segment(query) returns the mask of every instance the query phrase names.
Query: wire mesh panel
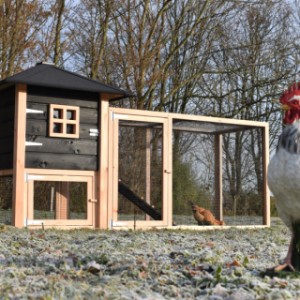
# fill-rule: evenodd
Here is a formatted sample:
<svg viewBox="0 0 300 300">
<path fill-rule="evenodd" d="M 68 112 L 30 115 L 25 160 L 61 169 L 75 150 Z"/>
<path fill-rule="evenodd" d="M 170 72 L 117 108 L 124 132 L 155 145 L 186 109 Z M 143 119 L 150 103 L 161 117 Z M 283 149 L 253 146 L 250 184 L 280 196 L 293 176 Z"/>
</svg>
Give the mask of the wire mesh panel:
<svg viewBox="0 0 300 300">
<path fill-rule="evenodd" d="M 87 182 L 69 182 L 47 181 L 34 181 L 34 195 L 33 199 L 34 211 L 34 219 L 52 220 L 59 219 L 87 219 Z"/>
<path fill-rule="evenodd" d="M 11 225 L 12 223 L 12 200 L 13 184 L 13 180 L 12 176 L 1 176 L 0 179 L 0 223 L 5 224 Z"/>
<path fill-rule="evenodd" d="M 163 189 L 162 176 L 162 165 L 163 161 L 162 150 L 163 145 L 162 134 L 163 132 L 161 124 L 120 120 L 119 129 L 119 159 L 119 183 L 118 206 L 118 220 L 162 220 L 162 193 Z"/>
<path fill-rule="evenodd" d="M 177 225 L 195 225 L 199 224 L 212 225 L 262 225 L 264 208 L 263 203 L 263 191 L 264 184 L 263 177 L 262 144 L 262 128 L 235 126 L 204 122 L 174 120 L 173 127 L 173 219 Z M 208 211 L 211 219 L 207 222 L 198 222 L 199 218 L 204 213 L 199 213 L 202 207 Z"/>
<path fill-rule="evenodd" d="M 262 133 L 261 129 L 254 129 L 225 134 L 223 138 L 223 198 L 224 221 L 229 225 L 259 225 L 263 224 L 263 212 L 264 208 L 263 199 L 264 188 L 263 177 L 262 146 Z"/>
</svg>

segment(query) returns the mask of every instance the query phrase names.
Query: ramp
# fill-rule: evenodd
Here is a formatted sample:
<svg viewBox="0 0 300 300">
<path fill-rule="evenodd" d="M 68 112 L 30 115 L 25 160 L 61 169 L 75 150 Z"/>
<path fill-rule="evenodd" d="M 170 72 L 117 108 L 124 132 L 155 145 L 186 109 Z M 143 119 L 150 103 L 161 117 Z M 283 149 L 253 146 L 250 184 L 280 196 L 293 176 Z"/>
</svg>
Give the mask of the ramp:
<svg viewBox="0 0 300 300">
<path fill-rule="evenodd" d="M 140 209 L 145 213 L 155 220 L 162 220 L 162 216 L 160 212 L 159 212 L 140 197 L 135 193 L 125 184 L 120 180 L 118 184 L 119 192 L 121 194 L 127 199 Z"/>
</svg>

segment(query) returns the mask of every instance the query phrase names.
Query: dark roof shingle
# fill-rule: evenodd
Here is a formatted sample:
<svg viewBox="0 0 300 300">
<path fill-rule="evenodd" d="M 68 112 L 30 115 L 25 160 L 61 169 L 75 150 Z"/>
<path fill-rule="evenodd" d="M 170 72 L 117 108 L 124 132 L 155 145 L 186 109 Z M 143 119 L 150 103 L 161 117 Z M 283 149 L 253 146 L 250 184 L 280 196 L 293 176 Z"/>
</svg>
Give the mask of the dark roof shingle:
<svg viewBox="0 0 300 300">
<path fill-rule="evenodd" d="M 9 77 L 1 81 L 0 80 L 0 85 L 23 84 L 45 87 L 58 88 L 72 90 L 101 93 L 109 94 L 109 98 L 111 99 L 131 97 L 133 96 L 130 92 L 111 86 L 104 84 L 100 82 L 80 75 L 72 72 L 61 69 L 53 65 L 45 63 L 39 63 L 33 67 Z"/>
</svg>

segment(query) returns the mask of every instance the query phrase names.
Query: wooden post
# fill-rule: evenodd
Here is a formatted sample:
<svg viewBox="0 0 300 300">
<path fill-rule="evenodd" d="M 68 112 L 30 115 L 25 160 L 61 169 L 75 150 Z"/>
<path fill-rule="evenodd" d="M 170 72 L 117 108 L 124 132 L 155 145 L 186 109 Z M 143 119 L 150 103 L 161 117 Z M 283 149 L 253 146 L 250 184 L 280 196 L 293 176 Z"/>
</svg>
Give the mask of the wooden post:
<svg viewBox="0 0 300 300">
<path fill-rule="evenodd" d="M 13 176 L 13 203 L 12 207 L 13 213 L 12 225 L 18 227 L 24 227 L 25 222 L 25 199 L 26 201 L 25 192 L 25 150 L 26 128 L 26 113 L 27 91 L 27 86 L 23 84 L 17 84 L 15 90 L 15 100 L 14 141 L 13 168 L 14 171 Z"/>
<path fill-rule="evenodd" d="M 164 149 L 163 154 L 164 152 L 164 160 L 166 160 L 168 173 L 167 176 L 167 180 L 166 190 L 167 212 L 167 226 L 172 226 L 173 224 L 173 119 L 169 114 L 168 117 L 165 123 L 164 124 L 164 134 L 166 138 L 163 145 Z"/>
<path fill-rule="evenodd" d="M 267 183 L 267 172 L 269 160 L 269 126 L 267 123 L 266 126 L 262 129 L 262 133 L 263 153 L 263 179 L 264 185 L 263 206 L 263 210 L 264 208 L 263 215 L 263 225 L 271 226 L 270 207 L 270 194 Z"/>
<path fill-rule="evenodd" d="M 214 183 L 215 187 L 215 215 L 217 219 L 222 220 L 223 220 L 223 197 L 222 192 L 223 188 L 222 181 L 222 134 L 216 134 L 215 137 L 215 177 Z"/>
<path fill-rule="evenodd" d="M 151 143 L 151 128 L 146 128 L 146 201 L 149 205 L 151 201 Z M 148 215 L 146 215 L 146 220 L 150 221 L 150 216 Z"/>
<path fill-rule="evenodd" d="M 61 182 L 60 185 L 60 210 L 59 215 L 60 213 L 60 218 L 58 219 L 63 219 L 65 220 L 69 219 L 69 182 Z"/>
<path fill-rule="evenodd" d="M 99 122 L 100 126 L 99 149 L 99 154 L 98 152 L 99 160 L 99 165 L 98 188 L 98 209 L 96 209 L 96 227 L 103 229 L 108 229 L 108 182 L 109 176 L 108 172 L 109 164 L 109 147 L 108 143 L 109 137 L 109 102 L 108 98 L 103 95 L 100 98 L 100 103 Z"/>
</svg>

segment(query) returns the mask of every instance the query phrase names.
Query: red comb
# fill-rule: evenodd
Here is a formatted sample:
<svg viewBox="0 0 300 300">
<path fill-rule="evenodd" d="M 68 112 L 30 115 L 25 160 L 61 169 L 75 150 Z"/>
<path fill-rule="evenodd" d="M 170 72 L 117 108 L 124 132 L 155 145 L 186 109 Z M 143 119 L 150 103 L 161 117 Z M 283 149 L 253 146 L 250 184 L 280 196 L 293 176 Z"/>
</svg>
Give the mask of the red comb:
<svg viewBox="0 0 300 300">
<path fill-rule="evenodd" d="M 281 95 L 280 100 L 280 101 L 282 104 L 286 104 L 294 98 L 292 97 L 299 96 L 300 99 L 300 82 L 296 83 L 295 83 L 292 85 Z"/>
</svg>

